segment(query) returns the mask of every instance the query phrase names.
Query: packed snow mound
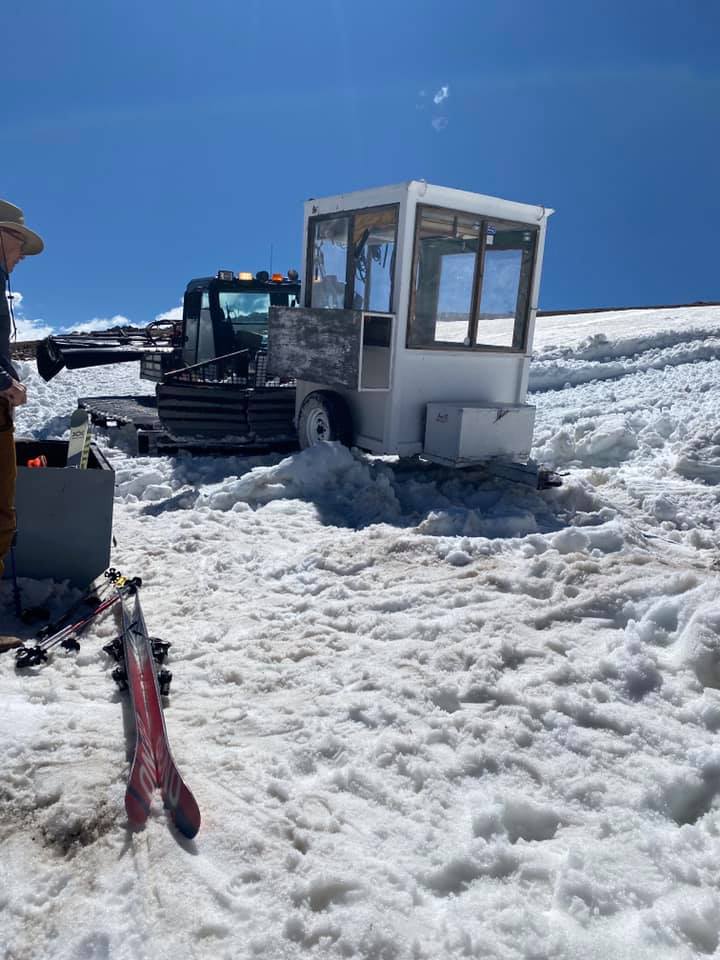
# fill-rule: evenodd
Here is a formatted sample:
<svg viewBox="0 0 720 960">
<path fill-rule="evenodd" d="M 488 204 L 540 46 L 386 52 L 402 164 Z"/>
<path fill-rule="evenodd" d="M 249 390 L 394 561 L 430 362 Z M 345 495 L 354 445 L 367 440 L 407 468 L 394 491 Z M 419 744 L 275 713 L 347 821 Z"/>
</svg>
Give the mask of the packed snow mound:
<svg viewBox="0 0 720 960">
<path fill-rule="evenodd" d="M 720 606 L 716 594 L 709 598 L 705 591 L 701 591 L 701 602 L 690 612 L 690 616 L 677 632 L 677 637 L 674 642 L 674 662 L 679 666 L 687 666 L 694 672 L 700 684 L 705 688 L 720 689 Z"/>
<path fill-rule="evenodd" d="M 540 453 L 542 460 L 557 465 L 573 464 L 579 466 L 597 466 L 610 465 L 628 459 L 629 455 L 639 447 L 637 424 L 627 416 L 599 417 L 584 417 L 576 422 L 572 428 L 564 427 L 556 432 Z"/>
<path fill-rule="evenodd" d="M 716 512 L 703 488 L 720 483 L 720 431 L 713 424 L 720 421 L 720 402 L 715 385 L 720 375 L 720 342 L 713 336 L 704 336 L 707 328 L 693 327 L 692 334 L 700 338 L 687 346 L 681 342 L 661 349 L 661 361 L 652 353 L 678 333 L 660 328 L 654 336 L 645 335 L 651 349 L 623 360 L 616 379 L 606 371 L 597 376 L 568 350 L 568 361 L 559 361 L 557 348 L 546 351 L 557 358 L 551 361 L 554 387 L 566 383 L 564 388 L 530 394 L 529 401 L 537 404 L 534 457 L 559 469 L 570 467 L 590 469 L 621 467 L 623 476 L 637 491 L 643 490 L 648 506 L 660 495 L 673 498 L 673 491 L 680 480 L 693 482 L 683 487 L 696 502 L 702 501 L 702 526 L 706 521 L 707 511 Z M 639 340 L 634 334 L 630 339 L 618 336 L 610 352 L 618 355 L 625 347 L 638 348 Z M 541 350 L 533 367 L 542 380 L 542 373 L 545 354 Z M 693 511 L 682 510 L 682 522 L 694 527 Z M 585 371 L 579 382 L 574 375 L 579 363 Z"/>
<path fill-rule="evenodd" d="M 325 522 L 354 527 L 375 523 L 416 524 L 417 533 L 435 536 L 514 537 L 538 530 L 538 517 L 556 526 L 562 521 L 552 517 L 551 496 L 544 501 L 540 495 L 491 480 L 476 471 L 456 477 L 431 467 L 418 466 L 413 473 L 396 472 L 395 465 L 348 449 L 337 443 L 323 443 L 286 458 L 276 465 L 255 467 L 241 477 L 231 476 L 216 484 L 207 485 L 196 505 L 216 510 L 240 512 L 278 500 L 300 500 L 312 502 Z"/>
<path fill-rule="evenodd" d="M 295 499 L 310 500 L 322 505 L 324 509 L 341 512 L 348 525 L 356 525 L 377 518 L 392 518 L 399 515 L 400 507 L 392 487 L 390 470 L 381 466 L 371 471 L 370 465 L 341 444 L 325 442 L 283 459 L 279 464 L 268 467 L 256 467 L 242 477 L 229 477 L 216 486 L 209 486 L 198 499 L 198 507 L 206 506 L 216 510 L 246 510 L 250 507 L 281 499 L 291 500 Z"/>
<path fill-rule="evenodd" d="M 451 471 L 429 464 L 404 465 L 395 458 L 377 458 L 330 442 L 283 457 L 277 454 L 219 457 L 135 458 L 128 462 L 118 448 L 106 451 L 116 468 L 116 495 L 123 503 L 149 517 L 191 509 L 240 515 L 283 503 L 288 514 L 304 511 L 298 504 L 310 505 L 318 519 L 327 525 L 357 528 L 383 523 L 414 528 L 417 533 L 433 537 L 515 538 L 537 531 L 556 530 L 570 522 L 603 523 L 613 514 L 604 499 L 596 497 L 587 484 L 580 480 L 569 480 L 562 489 L 540 492 L 494 479 L 481 470 Z"/>
</svg>

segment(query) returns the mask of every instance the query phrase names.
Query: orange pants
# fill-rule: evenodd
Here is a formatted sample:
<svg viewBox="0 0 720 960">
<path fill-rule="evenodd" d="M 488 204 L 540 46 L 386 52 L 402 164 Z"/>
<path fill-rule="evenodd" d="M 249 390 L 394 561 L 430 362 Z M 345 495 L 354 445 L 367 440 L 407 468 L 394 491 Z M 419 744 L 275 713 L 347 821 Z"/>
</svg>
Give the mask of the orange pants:
<svg viewBox="0 0 720 960">
<path fill-rule="evenodd" d="M 10 549 L 16 526 L 14 505 L 15 497 L 16 471 L 16 459 L 13 424 L 9 406 L 6 401 L 0 399 L 0 576 L 2 576 L 4 566 L 3 561 Z"/>
</svg>

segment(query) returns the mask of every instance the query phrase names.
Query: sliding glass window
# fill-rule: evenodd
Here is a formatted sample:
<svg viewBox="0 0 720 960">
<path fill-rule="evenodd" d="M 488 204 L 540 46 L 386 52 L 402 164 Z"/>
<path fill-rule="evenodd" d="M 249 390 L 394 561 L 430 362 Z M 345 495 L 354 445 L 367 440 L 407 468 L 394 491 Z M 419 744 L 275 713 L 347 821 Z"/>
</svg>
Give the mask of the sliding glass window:
<svg viewBox="0 0 720 960">
<path fill-rule="evenodd" d="M 486 225 L 482 277 L 476 323 L 473 340 L 475 346 L 486 346 L 523 351 L 525 346 L 529 297 L 537 229 L 523 229 L 493 221 Z"/>
<path fill-rule="evenodd" d="M 428 349 L 481 349 L 521 351 L 525 349 L 528 310 L 537 228 L 487 220 L 473 215 L 420 205 L 417 213 L 413 270 L 414 283 L 409 316 L 407 343 L 409 347 Z"/>
</svg>

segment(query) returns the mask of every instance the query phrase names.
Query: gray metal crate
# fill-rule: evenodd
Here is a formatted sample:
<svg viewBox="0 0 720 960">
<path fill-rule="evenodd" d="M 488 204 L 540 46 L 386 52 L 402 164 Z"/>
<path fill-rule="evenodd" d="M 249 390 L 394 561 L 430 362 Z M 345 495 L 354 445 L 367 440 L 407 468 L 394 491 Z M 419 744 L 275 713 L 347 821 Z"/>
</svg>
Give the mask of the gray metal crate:
<svg viewBox="0 0 720 960">
<path fill-rule="evenodd" d="M 112 520 L 115 477 L 113 469 L 96 446 L 91 444 L 87 470 L 66 468 L 67 442 L 22 440 L 16 441 L 18 471 L 16 496 L 17 530 L 16 562 L 18 575 L 36 579 L 52 578 L 58 581 L 69 580 L 73 586 L 85 586 L 109 566 L 112 535 Z M 48 467 L 27 468 L 27 461 L 42 455 L 47 458 Z M 6 562 L 6 576 L 11 565 Z"/>
</svg>

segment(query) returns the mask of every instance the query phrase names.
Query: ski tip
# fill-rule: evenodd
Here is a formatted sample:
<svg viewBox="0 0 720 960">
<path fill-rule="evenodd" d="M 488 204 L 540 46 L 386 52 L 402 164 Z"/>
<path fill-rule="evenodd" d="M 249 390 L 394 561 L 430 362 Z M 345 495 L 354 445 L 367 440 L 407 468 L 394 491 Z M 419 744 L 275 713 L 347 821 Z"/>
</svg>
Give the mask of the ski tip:
<svg viewBox="0 0 720 960">
<path fill-rule="evenodd" d="M 188 839 L 193 839 L 197 834 L 201 824 L 200 812 L 197 808 L 193 811 L 189 811 L 189 815 L 181 810 L 175 810 L 173 814 L 173 820 L 177 829 L 182 835 Z"/>
</svg>

